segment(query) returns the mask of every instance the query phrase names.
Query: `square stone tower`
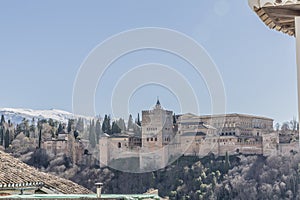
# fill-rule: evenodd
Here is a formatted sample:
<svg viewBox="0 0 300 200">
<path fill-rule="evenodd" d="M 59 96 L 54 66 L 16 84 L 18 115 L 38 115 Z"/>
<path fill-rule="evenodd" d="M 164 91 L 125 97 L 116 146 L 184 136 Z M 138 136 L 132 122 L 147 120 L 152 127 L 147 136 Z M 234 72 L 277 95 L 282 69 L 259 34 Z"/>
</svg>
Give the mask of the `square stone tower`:
<svg viewBox="0 0 300 200">
<path fill-rule="evenodd" d="M 151 150 L 155 150 L 164 146 L 165 145 L 169 144 L 174 134 L 173 133 L 173 113 L 172 111 L 164 110 L 161 105 L 159 100 L 157 100 L 157 102 L 155 106 L 152 110 L 142 111 L 142 147 Z"/>
<path fill-rule="evenodd" d="M 152 110 L 142 111 L 142 153 L 140 156 L 140 165 L 141 169 L 157 170 L 165 166 L 168 161 L 168 148 L 163 148 L 171 142 L 174 136 L 173 129 L 173 111 L 168 111 L 163 109 L 158 99 L 156 104 Z"/>
</svg>

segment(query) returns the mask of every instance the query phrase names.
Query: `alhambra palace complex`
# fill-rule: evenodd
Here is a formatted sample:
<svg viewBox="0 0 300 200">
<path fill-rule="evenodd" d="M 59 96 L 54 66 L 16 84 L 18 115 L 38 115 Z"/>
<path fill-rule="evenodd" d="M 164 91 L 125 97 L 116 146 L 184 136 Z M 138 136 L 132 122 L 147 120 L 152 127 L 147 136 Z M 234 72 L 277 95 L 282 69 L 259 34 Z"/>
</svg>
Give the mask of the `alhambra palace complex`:
<svg viewBox="0 0 300 200">
<path fill-rule="evenodd" d="M 256 154 L 268 156 L 272 155 L 285 154 L 295 151 L 299 152 L 299 146 L 298 141 L 279 142 L 279 132 L 273 130 L 273 119 L 263 117 L 241 114 L 212 115 L 198 116 L 188 113 L 174 116 L 172 111 L 164 110 L 158 99 L 156 104 L 152 110 L 142 111 L 141 134 L 134 133 L 133 130 L 125 131 L 119 134 L 108 135 L 104 133 L 100 138 L 99 143 L 99 157 L 94 153 L 86 153 L 90 141 L 82 139 L 75 139 L 72 135 L 65 133 L 60 133 L 57 139 L 44 140 L 42 146 L 47 152 L 55 155 L 62 153 L 71 157 L 74 163 L 79 164 L 87 164 L 93 162 L 93 159 L 99 160 L 101 166 L 110 166 L 111 163 L 119 159 L 135 158 L 139 160 L 139 165 L 140 169 L 160 169 L 180 156 L 194 156 L 203 157 L 210 154 L 217 156 L 224 156 L 226 152 L 230 155 L 241 154 Z"/>
<path fill-rule="evenodd" d="M 174 121 L 172 111 L 164 110 L 158 100 L 156 104 L 152 110 L 142 111 L 142 134 L 139 136 L 129 132 L 113 136 L 105 135 L 101 137 L 99 142 L 100 154 L 100 162 L 104 167 L 114 160 L 122 158 L 138 157 L 140 162 L 140 168 L 158 168 L 166 166 L 172 159 L 182 155 L 187 156 L 197 156 L 201 157 L 212 153 L 217 156 L 224 156 L 226 152 L 230 155 L 239 154 L 259 154 L 267 156 L 274 154 L 286 153 L 298 149 L 297 143 L 293 144 L 280 144 L 278 133 L 273 130 L 273 119 L 263 117 L 240 114 L 214 115 L 206 116 L 197 116 L 190 113 L 176 116 Z"/>
</svg>

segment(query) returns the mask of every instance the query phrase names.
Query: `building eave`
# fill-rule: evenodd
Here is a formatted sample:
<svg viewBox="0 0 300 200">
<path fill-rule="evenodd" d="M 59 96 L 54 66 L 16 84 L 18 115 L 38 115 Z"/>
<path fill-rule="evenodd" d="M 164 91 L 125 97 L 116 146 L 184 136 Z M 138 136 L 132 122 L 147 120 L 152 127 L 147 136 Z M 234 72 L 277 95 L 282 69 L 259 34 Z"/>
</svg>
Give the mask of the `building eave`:
<svg viewBox="0 0 300 200">
<path fill-rule="evenodd" d="M 296 16 L 300 16 L 300 3 L 296 0 L 284 0 L 279 3 L 275 0 L 248 0 L 249 5 L 262 21 L 263 23 L 271 29 L 274 29 L 278 31 L 282 32 L 291 36 L 295 36 L 295 18 Z"/>
</svg>

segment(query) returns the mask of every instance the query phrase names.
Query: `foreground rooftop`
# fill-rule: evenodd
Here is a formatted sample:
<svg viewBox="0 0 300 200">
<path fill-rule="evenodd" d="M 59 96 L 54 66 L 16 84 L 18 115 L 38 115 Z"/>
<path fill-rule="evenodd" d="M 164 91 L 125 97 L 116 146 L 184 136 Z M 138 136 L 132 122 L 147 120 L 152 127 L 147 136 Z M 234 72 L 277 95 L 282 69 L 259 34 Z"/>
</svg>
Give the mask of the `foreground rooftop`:
<svg viewBox="0 0 300 200">
<path fill-rule="evenodd" d="M 56 194 L 60 193 L 65 194 L 92 194 L 93 192 L 69 180 L 56 176 L 46 173 L 40 171 L 28 165 L 8 154 L 0 150 L 0 196 L 4 194 L 11 194 L 10 190 L 20 191 L 39 190 L 45 193 L 52 193 Z"/>
<path fill-rule="evenodd" d="M 96 194 L 35 194 L 31 195 L 20 195 L 0 196 L 0 199 L 8 199 L 6 198 L 13 199 L 17 198 L 32 199 L 95 199 L 97 198 Z M 100 199 L 104 199 L 131 200 L 154 199 L 157 200 L 163 199 L 158 196 L 159 195 L 153 194 L 129 194 L 125 195 L 121 194 L 102 194 Z"/>
</svg>

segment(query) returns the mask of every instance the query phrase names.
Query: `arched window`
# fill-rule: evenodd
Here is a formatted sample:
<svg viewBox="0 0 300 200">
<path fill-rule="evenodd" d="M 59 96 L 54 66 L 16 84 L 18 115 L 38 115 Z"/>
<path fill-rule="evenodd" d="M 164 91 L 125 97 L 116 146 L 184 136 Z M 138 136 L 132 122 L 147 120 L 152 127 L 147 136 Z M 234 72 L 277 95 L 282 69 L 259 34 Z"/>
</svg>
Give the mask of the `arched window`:
<svg viewBox="0 0 300 200">
<path fill-rule="evenodd" d="M 118 144 L 118 148 L 121 148 L 121 143 L 119 142 Z"/>
</svg>

